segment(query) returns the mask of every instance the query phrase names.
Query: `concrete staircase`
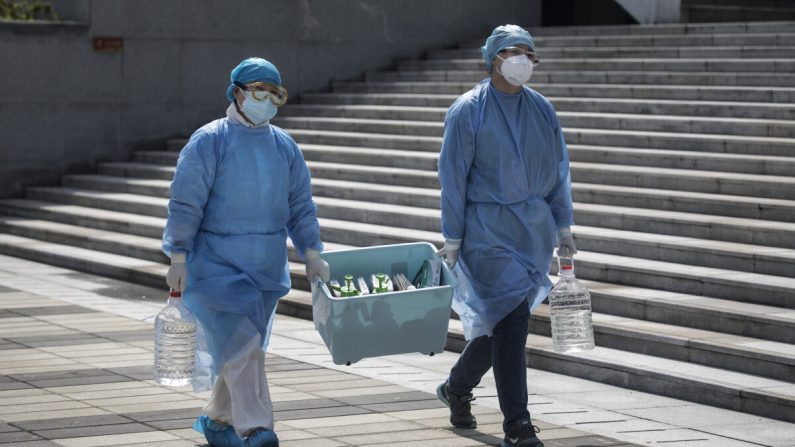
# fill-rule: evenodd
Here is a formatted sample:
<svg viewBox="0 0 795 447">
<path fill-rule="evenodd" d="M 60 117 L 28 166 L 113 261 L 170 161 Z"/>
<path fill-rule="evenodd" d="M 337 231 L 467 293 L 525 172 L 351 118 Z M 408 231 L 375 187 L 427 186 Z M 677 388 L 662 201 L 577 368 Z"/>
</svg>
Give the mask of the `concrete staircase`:
<svg viewBox="0 0 795 447">
<path fill-rule="evenodd" d="M 795 20 L 795 3 L 791 0 L 681 0 L 681 18 L 683 22 L 738 22 L 771 20 L 769 21 Z"/>
<path fill-rule="evenodd" d="M 531 29 L 543 60 L 530 83 L 556 105 L 569 146 L 574 190 L 578 272 L 592 292 L 597 350 L 567 355 L 552 352 L 546 305 L 533 316 L 527 350 L 530 366 L 630 388 L 795 422 L 795 45 L 795 22 L 748 23 Z M 435 170 L 446 107 L 484 75 L 477 41 L 462 42 L 458 48 L 429 51 L 428 59 L 399 61 L 395 71 L 366 73 L 360 81 L 335 82 L 330 93 L 304 94 L 299 103 L 283 107 L 274 122 L 290 131 L 301 147 L 313 173 L 313 189 L 320 212 L 322 233 L 327 249 L 418 241 L 441 243 L 438 183 Z M 137 152 L 129 163 L 103 163 L 94 175 L 64 175 L 62 186 L 29 188 L 24 199 L 0 200 L 0 252 L 162 287 L 166 260 L 159 249 L 170 180 L 182 141 L 173 140 L 166 151 Z M 279 311 L 311 318 L 307 283 L 299 260 L 291 250 L 291 269 L 295 290 L 282 302 Z M 453 320 L 448 345 L 453 350 L 463 347 L 462 333 Z M 382 202 L 377 210 L 365 209 L 362 202 Z"/>
</svg>

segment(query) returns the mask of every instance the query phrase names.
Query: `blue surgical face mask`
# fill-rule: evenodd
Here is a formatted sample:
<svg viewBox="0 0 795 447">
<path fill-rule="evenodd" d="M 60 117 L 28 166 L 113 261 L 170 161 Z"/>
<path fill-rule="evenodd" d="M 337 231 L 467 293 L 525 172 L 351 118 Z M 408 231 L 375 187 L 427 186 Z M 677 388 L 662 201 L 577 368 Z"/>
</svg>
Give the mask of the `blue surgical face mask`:
<svg viewBox="0 0 795 447">
<path fill-rule="evenodd" d="M 240 107 L 242 112 L 254 125 L 258 125 L 270 120 L 272 118 L 277 114 L 277 106 L 271 101 L 267 99 L 260 101 L 253 98 L 251 92 L 244 92 L 245 99 Z"/>
</svg>

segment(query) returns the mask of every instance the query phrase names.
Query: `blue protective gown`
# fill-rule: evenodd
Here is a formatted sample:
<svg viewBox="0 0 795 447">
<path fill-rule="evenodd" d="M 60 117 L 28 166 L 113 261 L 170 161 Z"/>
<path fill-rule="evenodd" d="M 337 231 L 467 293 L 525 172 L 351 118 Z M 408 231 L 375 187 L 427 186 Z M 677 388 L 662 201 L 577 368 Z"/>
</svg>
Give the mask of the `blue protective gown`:
<svg viewBox="0 0 795 447">
<path fill-rule="evenodd" d="M 288 233 L 301 256 L 309 248 L 322 251 L 316 207 L 311 195 L 310 174 L 301 152 L 288 133 L 272 125 L 250 128 L 226 118 L 209 123 L 196 131 L 181 152 L 172 184 L 162 248 L 169 257 L 174 252 L 187 252 L 187 284 L 183 292 L 185 302 L 200 323 L 196 374 L 194 378 L 194 390 L 209 389 L 225 363 L 259 333 L 265 347 L 277 301 L 289 291 L 291 285 L 288 266 L 286 240 Z"/>
<path fill-rule="evenodd" d="M 555 229 L 573 225 L 573 217 L 568 154 L 559 122 L 552 106 L 542 95 L 527 87 L 514 96 L 498 92 L 488 78 L 457 99 L 449 109 L 446 117 L 443 143 L 439 161 L 439 176 L 441 188 L 442 234 L 449 239 L 463 239 L 457 270 L 461 281 L 454 294 L 454 308 L 460 316 L 468 339 L 490 334 L 495 324 L 526 299 L 531 311 L 544 300 L 552 286 L 547 276 L 555 243 Z"/>
</svg>

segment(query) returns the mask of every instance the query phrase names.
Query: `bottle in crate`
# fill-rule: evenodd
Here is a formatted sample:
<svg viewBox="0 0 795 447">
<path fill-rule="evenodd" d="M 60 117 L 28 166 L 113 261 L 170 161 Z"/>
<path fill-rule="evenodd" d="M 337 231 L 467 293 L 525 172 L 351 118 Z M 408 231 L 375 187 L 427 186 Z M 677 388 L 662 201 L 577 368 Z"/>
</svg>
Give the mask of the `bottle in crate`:
<svg viewBox="0 0 795 447">
<path fill-rule="evenodd" d="M 553 347 L 556 352 L 565 352 L 587 350 L 594 349 L 594 338 L 592 320 L 590 295 L 587 289 L 578 280 L 574 275 L 573 258 L 559 258 L 559 280 L 549 295 L 549 309 Z"/>
<path fill-rule="evenodd" d="M 181 300 L 181 292 L 171 290 L 166 306 L 160 311 L 155 320 L 154 372 L 154 379 L 158 384 L 170 386 L 182 386 L 190 384 L 194 371 L 195 363 L 194 359 L 196 344 L 196 322 L 194 317 Z"/>
</svg>

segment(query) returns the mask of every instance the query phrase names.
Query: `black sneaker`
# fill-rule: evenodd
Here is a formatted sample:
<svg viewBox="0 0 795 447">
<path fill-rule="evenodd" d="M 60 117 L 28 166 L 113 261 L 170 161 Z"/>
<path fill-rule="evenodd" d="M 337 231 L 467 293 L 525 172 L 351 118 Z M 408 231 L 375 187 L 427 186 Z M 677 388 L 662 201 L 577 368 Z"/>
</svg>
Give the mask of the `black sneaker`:
<svg viewBox="0 0 795 447">
<path fill-rule="evenodd" d="M 471 413 L 471 406 L 470 401 L 476 400 L 471 393 L 460 395 L 450 391 L 446 381 L 437 387 L 437 397 L 446 405 L 450 408 L 450 421 L 453 426 L 459 428 L 474 429 L 477 425 L 476 419 Z"/>
<path fill-rule="evenodd" d="M 524 420 L 516 423 L 505 435 L 505 437 L 501 444 L 501 447 L 544 447 L 544 444 L 536 437 L 536 433 L 540 432 L 540 429 L 536 426 L 531 424 L 530 420 Z"/>
</svg>

